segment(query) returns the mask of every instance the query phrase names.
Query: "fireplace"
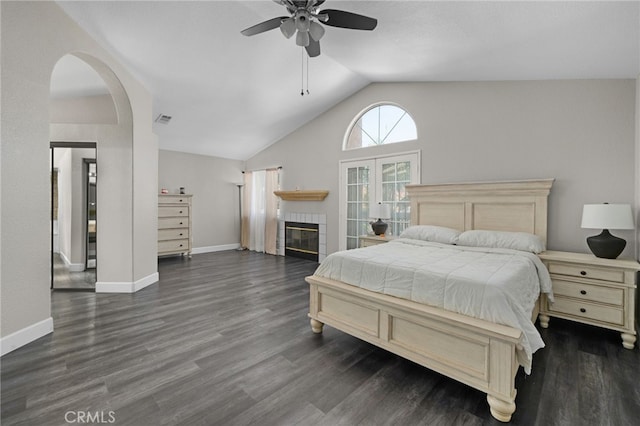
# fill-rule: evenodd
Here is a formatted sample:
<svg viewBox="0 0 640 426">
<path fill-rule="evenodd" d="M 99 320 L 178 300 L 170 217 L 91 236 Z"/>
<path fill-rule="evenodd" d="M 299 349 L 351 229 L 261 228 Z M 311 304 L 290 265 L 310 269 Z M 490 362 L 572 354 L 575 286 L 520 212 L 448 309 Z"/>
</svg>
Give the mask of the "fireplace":
<svg viewBox="0 0 640 426">
<path fill-rule="evenodd" d="M 285 256 L 292 256 L 314 261 L 318 262 L 319 256 L 319 224 L 285 221 Z"/>
<path fill-rule="evenodd" d="M 300 213 L 281 210 L 279 213 L 278 224 L 277 253 L 282 256 L 295 255 L 301 252 L 286 252 L 285 246 L 287 246 L 285 229 L 287 222 L 293 222 L 304 225 L 299 228 L 314 228 L 318 230 L 317 234 L 318 238 L 317 257 L 313 259 L 318 262 L 322 262 L 326 257 L 327 253 L 326 244 L 327 235 L 326 214 L 321 212 L 313 213 Z"/>
</svg>

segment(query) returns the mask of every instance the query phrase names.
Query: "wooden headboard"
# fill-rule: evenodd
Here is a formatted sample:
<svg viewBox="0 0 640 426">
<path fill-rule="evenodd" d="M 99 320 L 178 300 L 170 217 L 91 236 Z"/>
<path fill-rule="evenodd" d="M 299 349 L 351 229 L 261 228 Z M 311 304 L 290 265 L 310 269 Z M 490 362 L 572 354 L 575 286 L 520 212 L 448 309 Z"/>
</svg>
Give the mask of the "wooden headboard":
<svg viewBox="0 0 640 426">
<path fill-rule="evenodd" d="M 411 224 L 419 224 L 444 226 L 464 231 L 473 229 L 527 232 L 537 235 L 546 241 L 547 235 L 547 201 L 554 179 L 444 184 L 406 185 L 411 202 Z"/>
</svg>

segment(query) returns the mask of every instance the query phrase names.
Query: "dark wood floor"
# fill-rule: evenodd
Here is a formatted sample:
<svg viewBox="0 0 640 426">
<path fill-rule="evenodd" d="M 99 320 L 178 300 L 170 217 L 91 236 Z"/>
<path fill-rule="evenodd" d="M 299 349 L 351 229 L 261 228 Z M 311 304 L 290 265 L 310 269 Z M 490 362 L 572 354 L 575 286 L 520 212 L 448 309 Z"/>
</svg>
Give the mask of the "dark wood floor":
<svg viewBox="0 0 640 426">
<path fill-rule="evenodd" d="M 52 292 L 55 332 L 3 357 L 1 371 L 2 425 L 68 425 L 70 420 L 79 425 L 78 412 L 102 416 L 92 418 L 118 425 L 293 425 L 495 425 L 482 393 L 326 326 L 322 336 L 311 333 L 307 318 L 308 290 L 303 278 L 315 271 L 315 262 L 244 252 L 233 251 L 196 255 L 192 259 L 170 258 L 159 261 L 160 283 L 132 295 L 65 292 Z M 550 329 L 541 331 L 548 346 L 536 354 L 531 377 L 518 373 L 516 409 L 512 425 L 637 425 L 640 418 L 640 350 L 623 350 L 618 333 L 552 319 Z"/>
</svg>

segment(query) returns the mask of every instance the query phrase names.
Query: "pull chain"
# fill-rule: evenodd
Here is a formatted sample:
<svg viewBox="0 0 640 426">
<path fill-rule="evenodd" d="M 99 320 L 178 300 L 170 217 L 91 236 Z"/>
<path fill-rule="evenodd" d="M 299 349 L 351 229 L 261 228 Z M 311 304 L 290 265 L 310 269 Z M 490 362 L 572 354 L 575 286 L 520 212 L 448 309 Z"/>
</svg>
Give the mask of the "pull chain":
<svg viewBox="0 0 640 426">
<path fill-rule="evenodd" d="M 306 62 L 307 68 L 306 67 L 307 75 L 307 82 L 306 86 L 307 86 L 306 90 L 306 94 L 308 95 L 310 94 L 309 89 L 309 57 L 307 54 L 306 58 Z"/>
<path fill-rule="evenodd" d="M 301 50 L 302 55 L 301 58 L 301 90 L 300 95 L 303 96 L 305 95 L 305 89 L 304 91 L 305 83 L 305 50 L 304 46 Z M 307 54 L 306 61 L 306 94 L 308 95 L 310 94 L 309 89 L 309 58 Z"/>
</svg>

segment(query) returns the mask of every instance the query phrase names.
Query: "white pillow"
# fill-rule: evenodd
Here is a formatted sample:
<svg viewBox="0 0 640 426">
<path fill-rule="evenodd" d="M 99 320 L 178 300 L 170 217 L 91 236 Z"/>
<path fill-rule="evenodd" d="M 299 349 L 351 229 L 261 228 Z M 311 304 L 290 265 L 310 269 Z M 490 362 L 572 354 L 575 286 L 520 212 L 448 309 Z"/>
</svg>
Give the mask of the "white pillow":
<svg viewBox="0 0 640 426">
<path fill-rule="evenodd" d="M 401 238 L 405 238 L 449 244 L 455 244 L 457 238 L 460 233 L 460 231 L 450 228 L 438 226 L 426 225 L 416 225 L 406 228 L 400 235 Z"/>
<path fill-rule="evenodd" d="M 545 243 L 541 238 L 533 234 L 522 232 L 492 231 L 484 230 L 471 230 L 463 232 L 459 235 L 456 244 L 461 245 L 475 247 L 504 248 L 530 252 L 537 254 L 545 251 Z"/>
</svg>

